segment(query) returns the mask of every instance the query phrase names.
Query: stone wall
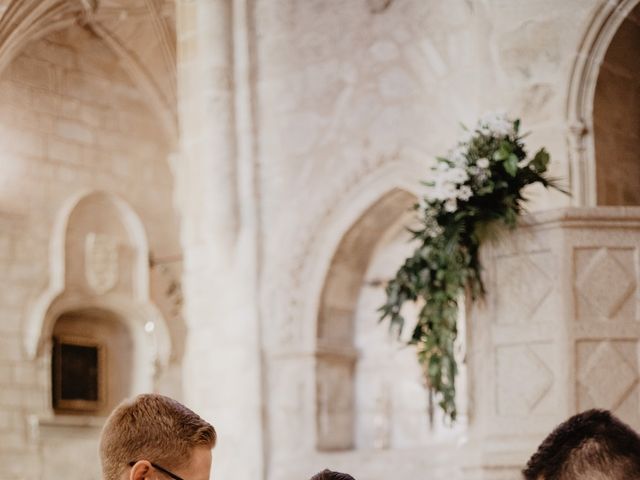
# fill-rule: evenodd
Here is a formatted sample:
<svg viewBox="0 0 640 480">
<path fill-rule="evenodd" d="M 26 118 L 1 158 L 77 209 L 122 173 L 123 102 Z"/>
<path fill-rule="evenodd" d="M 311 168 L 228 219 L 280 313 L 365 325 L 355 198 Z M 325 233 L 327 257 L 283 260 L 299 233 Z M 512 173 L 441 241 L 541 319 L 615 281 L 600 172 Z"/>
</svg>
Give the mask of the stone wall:
<svg viewBox="0 0 640 480">
<path fill-rule="evenodd" d="M 514 480 L 528 450 L 555 421 L 577 409 L 611 400 L 589 390 L 593 359 L 628 358 L 631 345 L 581 342 L 577 359 L 586 363 L 578 402 L 565 402 L 561 411 L 550 413 L 550 402 L 566 398 L 547 386 L 561 356 L 553 357 L 554 366 L 539 367 L 549 348 L 547 338 L 529 345 L 514 345 L 537 327 L 517 332 L 499 299 L 492 319 L 507 342 L 496 349 L 471 351 L 482 371 L 471 371 L 468 422 L 455 429 L 409 425 L 408 409 L 418 421 L 428 421 L 409 351 L 396 354 L 372 316 L 381 291 L 369 285 L 395 269 L 397 257 L 386 249 L 401 250 L 393 224 L 406 213 L 407 201 L 382 210 L 371 208 L 395 193 L 416 197 L 433 159 L 455 143 L 458 121 L 471 124 L 482 111 L 502 107 L 522 119 L 531 149 L 545 144 L 553 158 L 553 172 L 574 188 L 577 174 L 567 155 L 570 131 L 583 131 L 567 121 L 572 73 L 584 36 L 597 12 L 633 2 L 596 0 L 489 0 L 484 2 L 423 0 L 178 0 L 179 147 L 173 176 L 167 159 L 177 147 L 145 100 L 151 90 L 173 99 L 171 77 L 134 84 L 113 52 L 86 28 L 74 27 L 27 46 L 0 79 L 0 140 L 3 146 L 0 182 L 0 266 L 5 274 L 0 299 L 0 384 L 0 434 L 0 463 L 11 478 L 97 478 L 96 438 L 101 418 L 59 419 L 51 413 L 47 357 L 31 320 L 63 256 L 52 247 L 58 225 L 63 224 L 73 199 L 94 191 L 106 192 L 126 203 L 141 223 L 156 266 L 151 272 L 152 303 L 161 309 L 174 350 L 167 369 L 146 385 L 181 398 L 215 424 L 221 437 L 213 459 L 215 475 L 244 479 L 294 480 L 327 466 L 350 471 L 358 478 L 473 478 Z M 321 420 L 331 405 L 323 406 L 320 384 L 350 390 L 354 401 L 337 410 L 350 416 L 338 452 L 318 448 Z M 527 253 L 526 265 L 544 305 L 524 303 L 527 323 L 558 316 L 562 299 L 544 289 L 554 266 L 537 250 Z M 323 348 L 320 321 L 331 327 L 346 311 L 350 368 L 324 368 L 336 352 Z M 521 420 L 528 436 L 514 451 L 484 451 L 472 439 L 495 439 L 499 427 L 510 433 L 509 420 L 529 416 L 543 421 Z M 162 49 L 117 14 L 105 23 L 145 45 L 141 71 L 151 70 Z M 597 244 L 576 265 L 587 270 L 583 284 L 590 289 L 588 270 L 627 261 Z M 565 206 L 582 198 L 534 191 L 532 209 Z M 480 381 L 496 385 L 497 400 L 476 403 Z M 500 275 L 520 272 L 517 256 L 503 252 Z M 523 392 L 514 363 L 539 379 Z M 184 274 L 185 322 L 180 318 L 181 294 L 173 288 L 179 275 Z M 498 371 L 483 370 L 482 353 L 495 356 Z M 625 382 L 636 381 L 636 367 L 630 362 Z M 547 251 L 559 247 L 562 241 L 552 234 Z M 173 68 L 170 49 L 163 49 L 164 63 Z M 174 181 L 180 221 L 173 209 Z M 408 393 L 390 392 L 382 380 Z"/>
<path fill-rule="evenodd" d="M 559 423 L 575 413 L 596 407 L 610 410 L 636 429 L 640 427 L 640 418 L 638 414 L 640 367 L 637 356 L 638 340 L 637 294 L 640 277 L 636 261 L 640 244 L 638 208 L 599 208 L 564 208 L 527 216 L 518 231 L 484 250 L 485 277 L 488 293 L 484 301 L 474 307 L 469 326 L 470 332 L 468 348 L 474 408 L 469 447 L 481 453 L 480 471 L 484 471 L 484 478 L 494 478 L 492 470 L 499 466 L 515 480 L 522 466 L 544 437 Z"/>
<path fill-rule="evenodd" d="M 361 220 L 369 208 L 395 188 L 417 191 L 416 180 L 427 176 L 431 160 L 455 144 L 459 121 L 470 124 L 484 111 L 501 107 L 522 118 L 524 129 L 533 131 L 528 140 L 531 149 L 545 144 L 554 160 L 552 173 L 570 182 L 570 171 L 566 153 L 566 100 L 571 71 L 581 37 L 598 2 L 536 2 L 431 2 L 417 1 L 363 2 L 257 2 L 255 9 L 256 68 L 259 186 L 262 233 L 262 317 L 268 383 L 270 479 L 301 479 L 308 471 L 334 465 L 366 478 L 417 478 L 427 469 L 430 477 L 462 475 L 461 457 L 473 458 L 469 451 L 455 445 L 466 438 L 464 430 L 454 437 L 432 435 L 427 458 L 421 458 L 420 448 L 375 449 L 373 438 L 361 439 L 358 448 L 338 453 L 316 452 L 314 441 L 318 434 L 315 418 L 322 402 L 313 385 L 321 383 L 324 370 L 316 367 L 317 327 L 325 282 L 333 272 L 332 261 L 348 231 Z M 534 191 L 532 195 L 534 210 L 570 203 L 569 197 Z M 372 347 L 375 351 L 359 352 L 363 361 L 377 354 L 390 359 L 388 350 Z M 369 335 L 381 327 L 371 318 Z M 359 384 L 360 396 L 374 387 Z M 355 243 L 350 256 L 357 258 L 361 252 Z M 403 456 L 413 459 L 400 469 Z M 365 328 L 359 325 L 362 338 L 368 338 Z M 336 377 L 336 389 L 345 382 Z M 367 376 L 359 370 L 359 383 Z M 384 223 L 386 216 L 371 221 Z M 343 279 L 348 287 L 348 271 Z"/>
<path fill-rule="evenodd" d="M 173 180 L 167 159 L 172 148 L 137 88 L 121 68 L 117 57 L 89 31 L 74 27 L 27 46 L 3 74 L 0 83 L 0 141 L 2 145 L 0 185 L 0 232 L 2 283 L 0 302 L 0 460 L 4 476 L 24 479 L 99 478 L 96 445 L 101 418 L 57 418 L 52 411 L 47 337 L 38 352 L 29 352 L 27 346 L 40 332 L 29 331 L 30 319 L 52 282 L 54 265 L 64 260 L 64 250 L 55 250 L 56 228 L 65 224 L 71 205 L 89 192 L 105 192 L 124 201 L 142 222 L 148 243 L 140 254 L 145 255 L 148 249 L 157 259 L 179 256 L 178 219 L 173 206 Z M 181 335 L 180 319 L 172 315 L 165 299 L 167 281 L 159 271 L 153 271 L 156 300 L 165 304 L 165 315 L 174 323 L 173 332 Z M 171 379 L 165 389 L 180 393 L 180 386 Z M 68 255 L 82 256 L 82 250 L 73 249 Z M 88 220 L 100 222 L 99 216 Z M 143 275 L 149 276 L 148 265 Z"/>
</svg>

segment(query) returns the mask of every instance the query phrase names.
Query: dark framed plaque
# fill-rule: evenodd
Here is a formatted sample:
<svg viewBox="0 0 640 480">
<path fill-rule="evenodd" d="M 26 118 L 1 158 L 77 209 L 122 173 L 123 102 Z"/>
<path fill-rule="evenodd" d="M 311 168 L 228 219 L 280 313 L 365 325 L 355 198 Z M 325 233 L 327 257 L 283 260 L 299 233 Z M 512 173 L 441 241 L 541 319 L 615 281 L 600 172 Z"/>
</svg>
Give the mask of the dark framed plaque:
<svg viewBox="0 0 640 480">
<path fill-rule="evenodd" d="M 106 396 L 105 385 L 106 364 L 105 359 L 105 346 L 93 340 L 79 337 L 58 336 L 53 338 L 52 371 L 52 383 L 53 405 L 55 410 L 86 412 L 98 411 L 104 404 Z"/>
</svg>

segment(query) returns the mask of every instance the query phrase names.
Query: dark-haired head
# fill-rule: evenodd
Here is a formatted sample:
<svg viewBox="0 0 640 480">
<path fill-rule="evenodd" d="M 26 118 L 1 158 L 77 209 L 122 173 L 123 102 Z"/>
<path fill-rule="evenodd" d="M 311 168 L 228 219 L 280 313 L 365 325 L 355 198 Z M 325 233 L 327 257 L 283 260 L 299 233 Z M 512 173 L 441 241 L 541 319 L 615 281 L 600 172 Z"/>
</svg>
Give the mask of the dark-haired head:
<svg viewBox="0 0 640 480">
<path fill-rule="evenodd" d="M 640 479 L 640 436 L 633 430 L 606 410 L 589 410 L 574 416 L 558 426 L 542 443 L 529 461 L 523 473 L 525 480 L 621 480 Z"/>
<path fill-rule="evenodd" d="M 310 480 L 356 480 L 351 476 L 344 473 L 336 472 L 326 469 L 320 472 L 313 476 Z"/>
</svg>

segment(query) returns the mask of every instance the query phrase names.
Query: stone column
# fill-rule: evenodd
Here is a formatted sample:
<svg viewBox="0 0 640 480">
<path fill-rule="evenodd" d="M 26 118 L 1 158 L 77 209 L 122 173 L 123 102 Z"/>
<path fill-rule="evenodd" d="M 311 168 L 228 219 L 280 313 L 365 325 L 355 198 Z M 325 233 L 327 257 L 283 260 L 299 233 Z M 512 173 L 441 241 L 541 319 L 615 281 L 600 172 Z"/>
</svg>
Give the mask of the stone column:
<svg viewBox="0 0 640 480">
<path fill-rule="evenodd" d="M 238 171 L 251 171 L 237 167 L 241 163 L 237 153 L 236 94 L 234 90 L 234 49 L 231 0 L 179 0 L 178 5 L 178 61 L 179 107 L 182 151 L 178 171 L 178 200 L 182 217 L 182 240 L 185 257 L 184 285 L 185 313 L 188 329 L 184 371 L 185 402 L 215 425 L 219 435 L 219 443 L 214 452 L 214 478 L 232 478 L 238 480 L 263 479 L 262 417 L 261 413 L 260 332 L 256 304 L 256 277 L 255 218 L 250 214 L 256 203 L 249 191 L 242 205 L 249 213 L 238 210 L 238 186 L 251 183 L 238 178 Z"/>
<path fill-rule="evenodd" d="M 517 231 L 507 234 L 502 242 L 485 250 L 485 276 L 488 294 L 484 302 L 473 308 L 469 321 L 469 359 L 472 382 L 471 443 L 476 445 L 480 456 L 470 463 L 469 468 L 477 472 L 472 478 L 495 479 L 520 479 L 519 471 L 544 437 L 559 423 L 575 413 L 594 407 L 609 409 L 636 428 L 640 427 L 640 369 L 638 351 L 640 336 L 638 297 L 640 241 L 640 208 L 601 207 L 564 209 L 528 216 Z"/>
</svg>

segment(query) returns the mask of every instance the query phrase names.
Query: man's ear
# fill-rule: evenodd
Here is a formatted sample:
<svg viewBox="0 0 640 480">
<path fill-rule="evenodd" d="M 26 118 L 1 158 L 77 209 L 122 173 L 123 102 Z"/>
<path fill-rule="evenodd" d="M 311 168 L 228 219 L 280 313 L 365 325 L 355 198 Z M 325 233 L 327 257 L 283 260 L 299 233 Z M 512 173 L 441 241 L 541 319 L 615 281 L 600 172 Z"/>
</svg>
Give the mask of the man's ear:
<svg viewBox="0 0 640 480">
<path fill-rule="evenodd" d="M 149 461 L 144 460 L 140 460 L 134 464 L 130 471 L 129 475 L 128 480 L 147 480 L 151 478 L 151 474 L 153 470 Z"/>
</svg>

